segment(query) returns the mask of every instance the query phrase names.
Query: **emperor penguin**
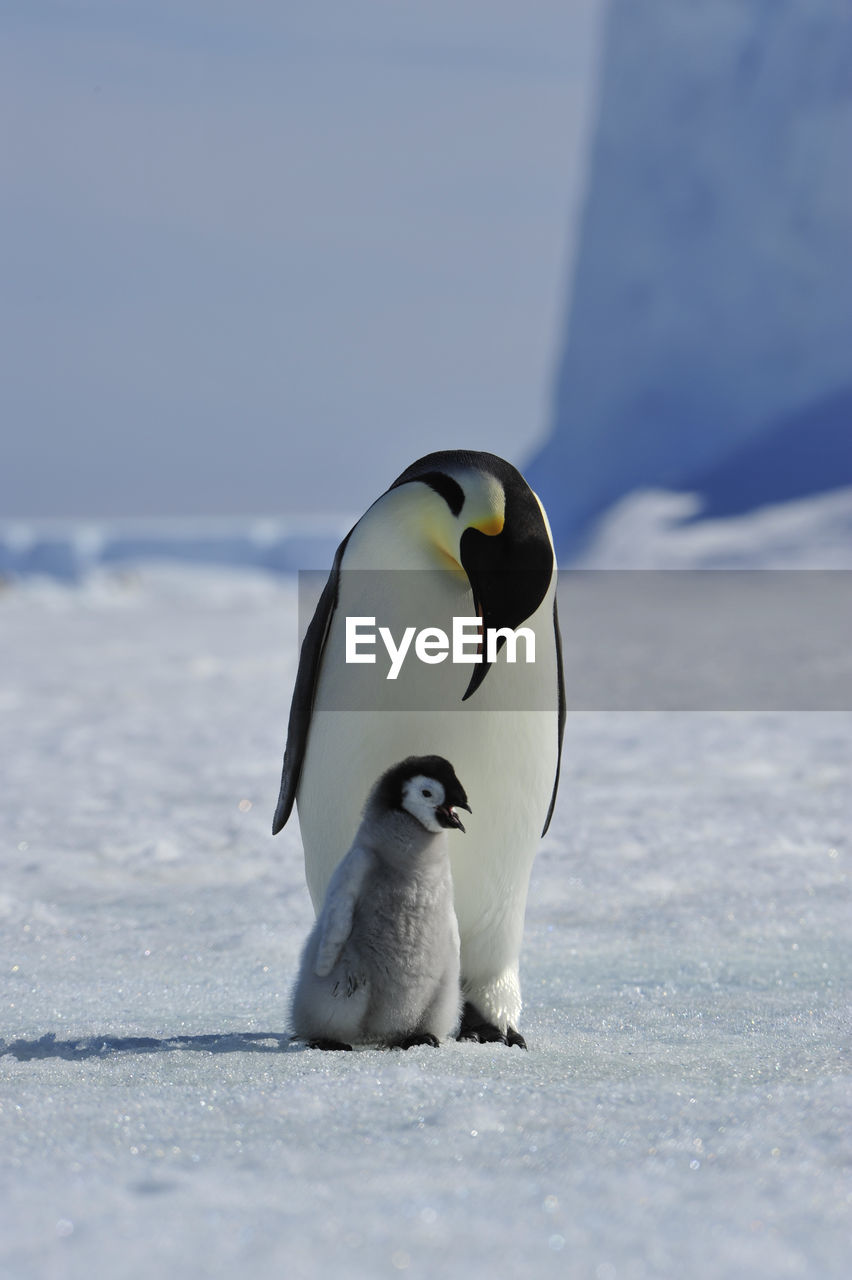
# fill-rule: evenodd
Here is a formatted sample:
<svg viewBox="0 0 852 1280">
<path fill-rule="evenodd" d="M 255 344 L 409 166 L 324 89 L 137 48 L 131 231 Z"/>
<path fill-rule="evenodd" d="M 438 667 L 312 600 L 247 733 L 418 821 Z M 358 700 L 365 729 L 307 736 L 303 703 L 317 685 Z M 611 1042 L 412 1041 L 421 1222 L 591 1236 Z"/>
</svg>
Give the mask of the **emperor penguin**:
<svg viewBox="0 0 852 1280">
<path fill-rule="evenodd" d="M 561 646 L 556 597 L 556 561 L 547 517 L 537 497 L 513 465 L 491 453 L 455 450 L 431 453 L 410 465 L 367 510 L 342 541 L 302 644 L 272 833 L 280 831 L 297 803 L 309 892 L 318 913 L 334 870 L 348 850 L 366 791 L 384 770 L 409 755 L 439 755 L 452 760 L 464 780 L 473 811 L 465 841 L 454 841 L 450 856 L 461 945 L 461 979 L 464 1001 L 459 1038 L 527 1047 L 518 1027 L 521 1004 L 519 961 L 529 880 L 538 843 L 549 827 L 557 793 L 565 712 Z M 478 643 L 446 647 L 461 619 L 461 637 L 481 635 Z M 400 662 L 406 633 L 410 644 Z"/>
<path fill-rule="evenodd" d="M 332 876 L 317 920 L 305 946 L 292 1000 L 291 1025 L 295 1036 L 320 1049 L 350 1049 L 357 1042 L 406 1049 L 423 1043 L 436 1047 L 457 1027 L 461 1004 L 459 939 L 446 837 L 447 829 L 465 829 L 454 807 L 470 810 L 464 790 L 449 762 L 440 756 L 411 757 L 391 767 L 372 788 L 354 841 Z"/>
</svg>

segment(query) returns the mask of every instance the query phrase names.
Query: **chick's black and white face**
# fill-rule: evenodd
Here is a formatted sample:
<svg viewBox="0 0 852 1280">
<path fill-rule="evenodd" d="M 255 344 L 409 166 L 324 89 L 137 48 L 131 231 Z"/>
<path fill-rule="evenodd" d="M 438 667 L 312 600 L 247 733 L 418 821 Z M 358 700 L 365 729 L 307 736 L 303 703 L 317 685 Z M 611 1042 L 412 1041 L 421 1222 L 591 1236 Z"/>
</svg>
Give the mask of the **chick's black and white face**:
<svg viewBox="0 0 852 1280">
<path fill-rule="evenodd" d="M 452 826 L 463 828 L 460 821 L 451 806 L 445 803 L 446 794 L 443 785 L 435 779 L 422 775 L 418 775 L 404 781 L 402 785 L 402 802 L 401 807 L 411 815 L 428 831 L 438 833 L 445 828 Z"/>
</svg>

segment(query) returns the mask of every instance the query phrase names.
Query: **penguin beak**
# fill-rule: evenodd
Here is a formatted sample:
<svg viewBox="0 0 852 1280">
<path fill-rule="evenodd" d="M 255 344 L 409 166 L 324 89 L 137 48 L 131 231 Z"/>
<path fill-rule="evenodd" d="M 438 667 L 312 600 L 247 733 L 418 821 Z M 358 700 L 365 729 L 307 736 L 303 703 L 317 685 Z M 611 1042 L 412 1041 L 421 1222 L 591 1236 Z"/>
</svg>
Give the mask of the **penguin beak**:
<svg viewBox="0 0 852 1280">
<path fill-rule="evenodd" d="M 449 804 L 445 804 L 437 807 L 435 811 L 436 817 L 439 823 L 442 827 L 460 829 L 463 833 L 466 830 L 459 816 Z M 471 813 L 470 806 L 464 803 L 459 805 Z"/>
</svg>

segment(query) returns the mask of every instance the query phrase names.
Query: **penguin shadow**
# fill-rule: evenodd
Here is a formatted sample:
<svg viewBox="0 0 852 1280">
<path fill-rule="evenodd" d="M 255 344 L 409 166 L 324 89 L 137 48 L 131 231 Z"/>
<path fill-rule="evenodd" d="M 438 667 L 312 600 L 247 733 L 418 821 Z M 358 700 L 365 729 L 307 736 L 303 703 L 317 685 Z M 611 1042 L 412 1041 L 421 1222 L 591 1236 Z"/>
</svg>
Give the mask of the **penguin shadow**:
<svg viewBox="0 0 852 1280">
<path fill-rule="evenodd" d="M 97 1035 L 72 1039 L 58 1039 L 52 1032 L 35 1039 L 20 1039 L 8 1042 L 0 1041 L 0 1057 L 9 1056 L 23 1062 L 52 1059 L 78 1062 L 94 1058 L 105 1059 L 124 1054 L 149 1054 L 183 1052 L 202 1052 L 212 1054 L 235 1053 L 277 1053 L 298 1051 L 303 1048 L 287 1033 L 230 1033 L 174 1036 L 163 1038 L 127 1036 L 105 1036 Z"/>
</svg>

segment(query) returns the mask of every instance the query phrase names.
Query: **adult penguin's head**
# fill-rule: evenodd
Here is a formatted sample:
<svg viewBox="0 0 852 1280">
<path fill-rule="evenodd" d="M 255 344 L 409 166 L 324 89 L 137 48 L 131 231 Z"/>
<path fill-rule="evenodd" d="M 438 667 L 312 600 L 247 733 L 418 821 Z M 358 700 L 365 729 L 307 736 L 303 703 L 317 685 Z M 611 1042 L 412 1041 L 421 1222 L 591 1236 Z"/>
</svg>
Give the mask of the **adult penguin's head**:
<svg viewBox="0 0 852 1280">
<path fill-rule="evenodd" d="M 390 489 L 411 484 L 425 484 L 442 498 L 448 510 L 443 518 L 435 521 L 429 532 L 446 563 L 460 565 L 467 577 L 483 630 L 519 627 L 536 612 L 548 591 L 555 565 L 553 546 L 541 504 L 519 471 L 505 460 L 491 453 L 458 450 L 434 452 L 416 461 L 399 476 Z M 484 680 L 492 664 L 484 660 L 475 666 L 464 699 L 471 697 Z M 505 638 L 498 637 L 498 650 Z"/>
</svg>

